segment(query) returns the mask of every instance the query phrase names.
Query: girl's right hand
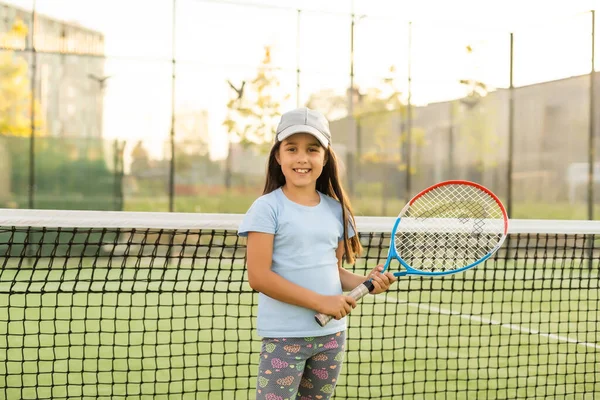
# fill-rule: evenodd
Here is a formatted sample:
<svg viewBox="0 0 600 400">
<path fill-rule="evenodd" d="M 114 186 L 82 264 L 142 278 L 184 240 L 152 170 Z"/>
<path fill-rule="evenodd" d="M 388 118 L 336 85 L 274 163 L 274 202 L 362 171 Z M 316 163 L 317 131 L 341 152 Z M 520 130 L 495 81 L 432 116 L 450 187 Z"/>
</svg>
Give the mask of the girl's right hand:
<svg viewBox="0 0 600 400">
<path fill-rule="evenodd" d="M 357 304 L 355 299 L 353 297 L 345 295 L 337 295 L 333 296 L 324 296 L 320 302 L 320 307 L 317 311 L 324 314 L 332 316 L 334 319 L 339 320 L 349 314 L 353 308 L 355 308 Z"/>
</svg>

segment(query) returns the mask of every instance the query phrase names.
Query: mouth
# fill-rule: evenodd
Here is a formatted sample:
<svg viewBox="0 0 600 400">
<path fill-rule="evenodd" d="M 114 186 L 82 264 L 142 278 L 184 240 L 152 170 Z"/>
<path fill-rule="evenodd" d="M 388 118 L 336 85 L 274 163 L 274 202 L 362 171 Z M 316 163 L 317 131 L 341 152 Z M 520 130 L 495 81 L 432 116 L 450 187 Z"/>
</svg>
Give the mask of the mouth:
<svg viewBox="0 0 600 400">
<path fill-rule="evenodd" d="M 308 174 L 311 170 L 312 169 L 304 168 L 296 168 L 292 171 L 302 174 Z"/>
</svg>

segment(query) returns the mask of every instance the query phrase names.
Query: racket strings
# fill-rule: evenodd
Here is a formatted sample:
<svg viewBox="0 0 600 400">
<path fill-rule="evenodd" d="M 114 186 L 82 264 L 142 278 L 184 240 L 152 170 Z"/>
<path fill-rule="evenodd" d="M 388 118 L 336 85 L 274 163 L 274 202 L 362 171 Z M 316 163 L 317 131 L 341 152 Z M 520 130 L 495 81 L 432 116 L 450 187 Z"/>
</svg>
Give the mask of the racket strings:
<svg viewBox="0 0 600 400">
<path fill-rule="evenodd" d="M 502 235 L 483 234 L 474 239 L 468 234 L 458 232 L 454 233 L 415 232 L 411 233 L 404 232 L 396 235 L 395 240 L 396 250 L 413 268 L 427 272 L 442 272 L 456 270 L 469 265 L 484 257 L 500 242 Z"/>
<path fill-rule="evenodd" d="M 397 252 L 414 268 L 427 272 L 443 272 L 463 268 L 483 258 L 496 246 L 500 243 L 504 235 L 504 225 L 502 209 L 490 195 L 476 187 L 448 185 L 437 188 L 418 198 L 406 212 L 394 238 Z"/>
<path fill-rule="evenodd" d="M 440 217 L 445 216 L 458 218 L 462 215 L 469 218 L 476 216 L 483 218 L 498 218 L 502 223 L 503 214 L 501 208 L 489 194 L 479 189 L 469 186 L 442 186 L 423 195 L 413 204 L 409 210 L 410 213 L 422 218 Z"/>
</svg>

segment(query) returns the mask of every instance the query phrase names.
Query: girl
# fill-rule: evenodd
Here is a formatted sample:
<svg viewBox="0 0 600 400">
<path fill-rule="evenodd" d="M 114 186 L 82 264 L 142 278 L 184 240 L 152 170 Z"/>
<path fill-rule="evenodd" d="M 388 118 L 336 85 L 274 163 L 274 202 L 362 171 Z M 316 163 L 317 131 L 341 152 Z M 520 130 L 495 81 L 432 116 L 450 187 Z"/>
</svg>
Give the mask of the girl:
<svg viewBox="0 0 600 400">
<path fill-rule="evenodd" d="M 263 195 L 254 202 L 243 219 L 238 232 L 240 236 L 247 236 L 247 268 L 250 287 L 259 292 L 257 327 L 258 334 L 263 338 L 257 382 L 257 399 L 275 400 L 298 399 L 329 399 L 332 395 L 340 372 L 345 343 L 346 317 L 356 305 L 355 299 L 342 293 L 354 288 L 368 278 L 343 269 L 343 257 L 351 264 L 362 249 L 356 230 L 351 207 L 339 181 L 336 157 L 331 147 L 331 135 L 328 122 L 320 113 L 305 107 L 283 114 L 277 129 L 275 142 L 269 154 L 267 175 Z M 391 273 L 379 274 L 383 268 L 380 264 L 370 274 L 374 287 L 373 294 L 385 292 L 396 279 Z M 313 317 L 318 311 L 335 317 L 326 327 L 320 327 Z"/>
</svg>

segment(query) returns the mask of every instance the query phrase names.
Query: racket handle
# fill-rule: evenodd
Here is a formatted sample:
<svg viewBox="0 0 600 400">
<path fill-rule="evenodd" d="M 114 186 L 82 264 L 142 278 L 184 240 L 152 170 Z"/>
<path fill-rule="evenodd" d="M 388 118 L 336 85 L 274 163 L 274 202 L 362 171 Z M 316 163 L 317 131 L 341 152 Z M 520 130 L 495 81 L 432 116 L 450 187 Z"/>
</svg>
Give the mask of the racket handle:
<svg viewBox="0 0 600 400">
<path fill-rule="evenodd" d="M 351 291 L 348 295 L 352 297 L 357 301 L 359 300 L 375 288 L 374 287 L 371 281 L 367 280 L 361 284 Z M 316 321 L 322 328 L 334 317 L 321 313 L 319 313 L 314 316 Z"/>
</svg>

